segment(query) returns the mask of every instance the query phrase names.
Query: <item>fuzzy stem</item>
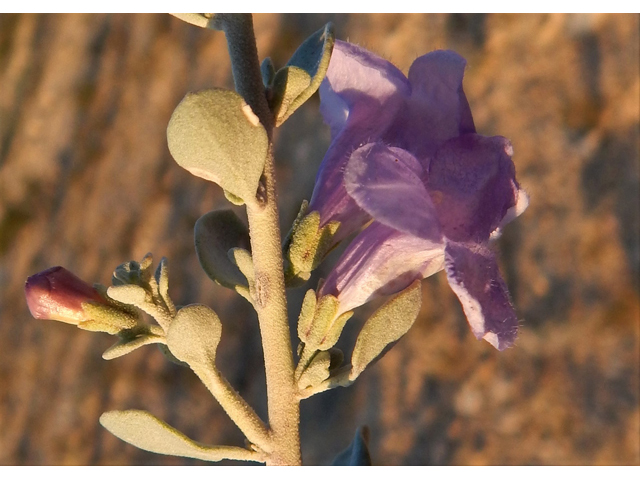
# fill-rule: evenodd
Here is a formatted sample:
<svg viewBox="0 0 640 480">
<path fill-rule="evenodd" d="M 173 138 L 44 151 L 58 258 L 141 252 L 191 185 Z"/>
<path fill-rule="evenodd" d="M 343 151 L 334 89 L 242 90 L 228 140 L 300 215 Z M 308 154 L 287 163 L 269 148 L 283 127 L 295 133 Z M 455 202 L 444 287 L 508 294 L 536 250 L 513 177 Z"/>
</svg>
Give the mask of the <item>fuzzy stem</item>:
<svg viewBox="0 0 640 480">
<path fill-rule="evenodd" d="M 272 452 L 272 442 L 269 431 L 252 408 L 244 400 L 227 381 L 213 365 L 204 367 L 202 365 L 192 366 L 192 369 L 220 404 L 228 415 L 244 434 L 249 441 L 266 453 Z"/>
<path fill-rule="evenodd" d="M 190 455 L 190 458 L 197 458 L 205 461 L 218 462 L 226 459 L 243 461 L 264 462 L 264 454 L 239 447 L 229 446 L 213 446 L 201 445 L 201 452 Z"/>
<path fill-rule="evenodd" d="M 294 367 L 288 320 L 276 192 L 275 169 L 272 146 L 270 147 L 257 197 L 259 201 L 246 204 L 255 274 L 254 305 L 258 315 L 263 347 L 267 387 L 268 412 L 273 444 L 273 450 L 267 459 L 267 465 L 301 465 L 299 431 L 299 401 L 294 380 Z M 216 20 L 222 26 L 227 38 L 236 90 L 241 94 L 261 121 L 271 140 L 274 125 L 273 116 L 269 109 L 262 80 L 251 14 L 216 14 Z"/>
</svg>

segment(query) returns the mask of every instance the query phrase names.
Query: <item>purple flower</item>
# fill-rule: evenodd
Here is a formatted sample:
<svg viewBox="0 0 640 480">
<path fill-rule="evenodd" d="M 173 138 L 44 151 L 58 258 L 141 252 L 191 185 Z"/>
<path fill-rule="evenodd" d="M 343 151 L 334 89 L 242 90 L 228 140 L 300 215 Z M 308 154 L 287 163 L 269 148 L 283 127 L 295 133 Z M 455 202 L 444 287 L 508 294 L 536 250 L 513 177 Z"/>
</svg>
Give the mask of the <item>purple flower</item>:
<svg viewBox="0 0 640 480">
<path fill-rule="evenodd" d="M 342 239 L 372 218 L 374 222 L 354 239 L 322 286 L 319 295 L 333 294 L 339 298 L 341 312 L 349 311 L 377 296 L 398 292 L 413 282 L 445 268 L 450 285 L 460 300 L 474 334 L 501 350 L 511 345 L 516 338 L 518 322 L 494 256 L 488 247 L 489 240 L 499 235 L 502 227 L 526 209 L 529 200 L 516 181 L 512 146 L 504 137 L 486 137 L 476 134 L 469 106 L 462 88 L 465 60 L 452 51 L 436 51 L 418 58 L 410 68 L 408 79 L 391 64 L 356 46 L 337 41 L 327 75 L 321 87 L 321 110 L 332 131 L 332 143 L 320 169 L 310 208 L 319 211 L 323 225 L 334 219 L 343 222 Z"/>
<path fill-rule="evenodd" d="M 90 301 L 104 304 L 108 304 L 95 289 L 64 268 L 57 266 L 31 276 L 27 280 L 25 286 L 25 295 L 29 309 L 34 318 L 55 320 L 76 325 L 88 319 L 83 311 L 82 304 Z"/>
</svg>

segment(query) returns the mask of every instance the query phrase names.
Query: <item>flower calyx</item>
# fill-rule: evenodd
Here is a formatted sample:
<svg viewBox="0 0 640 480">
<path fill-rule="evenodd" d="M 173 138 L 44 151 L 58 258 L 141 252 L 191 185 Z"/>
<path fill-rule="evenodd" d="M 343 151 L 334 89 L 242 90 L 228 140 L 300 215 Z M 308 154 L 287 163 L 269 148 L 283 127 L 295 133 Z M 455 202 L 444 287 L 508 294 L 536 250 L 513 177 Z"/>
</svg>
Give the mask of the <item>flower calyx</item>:
<svg viewBox="0 0 640 480">
<path fill-rule="evenodd" d="M 312 271 L 319 266 L 334 245 L 333 239 L 340 226 L 339 222 L 331 222 L 321 227 L 319 214 L 316 210 L 307 214 L 308 202 L 304 201 L 284 244 L 286 262 L 285 269 L 285 281 L 288 287 L 297 287 L 305 283 L 310 277 Z"/>
</svg>

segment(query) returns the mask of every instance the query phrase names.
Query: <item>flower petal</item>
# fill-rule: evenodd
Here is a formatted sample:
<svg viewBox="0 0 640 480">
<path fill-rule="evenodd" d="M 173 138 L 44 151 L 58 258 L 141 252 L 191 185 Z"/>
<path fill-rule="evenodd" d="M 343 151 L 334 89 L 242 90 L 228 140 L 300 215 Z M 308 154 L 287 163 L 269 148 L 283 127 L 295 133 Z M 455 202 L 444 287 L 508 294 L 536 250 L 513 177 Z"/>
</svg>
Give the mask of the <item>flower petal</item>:
<svg viewBox="0 0 640 480">
<path fill-rule="evenodd" d="M 434 207 L 422 179 L 424 172 L 419 162 L 408 152 L 399 148 L 389 147 L 382 143 L 370 143 L 354 151 L 351 156 L 344 173 L 345 189 L 358 205 L 377 221 L 395 229 L 425 239 L 440 241 L 441 235 Z"/>
<path fill-rule="evenodd" d="M 462 86 L 466 60 L 455 52 L 447 50 L 438 50 L 422 56 L 415 60 L 410 69 L 408 77 L 411 87 L 411 94 L 399 117 L 383 139 L 389 143 L 409 151 L 422 161 L 433 154 L 440 145 L 449 139 L 467 133 L 475 133 L 475 128 L 469 105 Z"/>
<path fill-rule="evenodd" d="M 321 109 L 325 122 L 331 126 L 332 143 L 319 168 L 309 209 L 320 213 L 322 227 L 331 221 L 341 221 L 341 226 L 335 238 L 336 242 L 358 230 L 370 217 L 362 212 L 344 190 L 343 169 L 353 151 L 368 142 L 370 138 L 380 137 L 393 121 L 410 91 L 408 81 L 398 69 L 387 61 L 355 45 L 336 41 L 326 77 L 320 87 Z"/>
<path fill-rule="evenodd" d="M 511 159 L 513 150 L 508 140 L 503 137 L 485 137 L 474 134 L 468 134 L 449 140 L 439 149 L 430 164 L 429 175 L 426 184 L 436 210 L 444 235 L 449 239 L 455 241 L 482 243 L 488 240 L 491 233 L 499 227 L 510 209 L 516 205 L 518 192 L 514 165 Z"/>
<path fill-rule="evenodd" d="M 493 240 L 499 238 L 505 225 L 511 222 L 525 211 L 529 204 L 529 197 L 527 193 L 516 184 L 515 180 L 512 185 L 516 199 L 515 205 L 509 208 L 506 213 L 500 224 L 491 234 L 490 238 Z"/>
<path fill-rule="evenodd" d="M 408 96 L 410 91 L 409 82 L 402 72 L 389 62 L 370 52 L 356 45 L 336 40 L 326 77 L 319 88 L 321 99 L 321 112 L 325 121 L 331 127 L 332 139 L 342 130 L 348 119 L 351 126 L 364 121 L 371 128 L 376 124 L 388 122 L 393 118 L 396 109 L 391 106 L 399 107 L 404 97 Z"/>
<path fill-rule="evenodd" d="M 494 254 L 486 247 L 481 245 L 475 245 L 471 247 L 449 241 L 445 250 L 445 268 L 450 286 L 459 298 L 468 321 L 474 334 L 478 339 L 483 338 L 499 350 L 503 350 L 513 344 L 517 336 L 518 320 L 515 312 L 511 304 L 507 287 L 500 274 Z"/>
<path fill-rule="evenodd" d="M 417 279 L 426 278 L 442 269 L 444 262 L 444 244 L 416 237 L 396 230 L 377 222 L 373 222 L 353 240 L 336 264 L 319 291 L 318 297 L 329 294 L 336 296 L 340 302 L 338 314 L 344 313 L 366 303 L 376 297 L 390 295 L 401 291 Z"/>
<path fill-rule="evenodd" d="M 55 320 L 76 325 L 87 319 L 82 307 L 83 303 L 89 301 L 105 304 L 107 303 L 94 288 L 63 267 L 57 266 L 30 276 L 25 283 L 25 295 L 30 312 L 34 318 Z"/>
</svg>

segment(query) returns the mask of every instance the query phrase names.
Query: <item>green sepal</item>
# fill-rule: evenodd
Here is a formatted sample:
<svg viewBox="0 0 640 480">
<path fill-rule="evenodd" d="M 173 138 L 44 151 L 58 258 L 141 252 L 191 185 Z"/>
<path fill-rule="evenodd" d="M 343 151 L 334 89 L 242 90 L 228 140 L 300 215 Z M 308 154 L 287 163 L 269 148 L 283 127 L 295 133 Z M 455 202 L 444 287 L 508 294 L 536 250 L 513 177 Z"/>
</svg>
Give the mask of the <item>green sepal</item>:
<svg viewBox="0 0 640 480">
<path fill-rule="evenodd" d="M 262 79 L 265 88 L 271 87 L 273 83 L 276 71 L 273 63 L 270 57 L 266 57 L 262 62 L 260 67 L 261 71 Z"/>
<path fill-rule="evenodd" d="M 331 222 L 320 228 L 320 215 L 318 211 L 313 211 L 294 223 L 290 237 L 290 241 L 285 241 L 285 249 L 288 245 L 286 257 L 287 261 L 285 277 L 288 286 L 297 286 L 307 280 L 314 269 L 318 267 L 331 248 L 334 236 L 339 228 L 340 222 Z"/>
<path fill-rule="evenodd" d="M 419 314 L 422 298 L 420 281 L 416 280 L 413 284 L 395 296 L 381 307 L 367 320 L 357 338 L 352 356 L 352 368 L 349 379 L 355 380 L 370 363 L 379 358 L 410 329 Z"/>
<path fill-rule="evenodd" d="M 302 342 L 305 342 L 312 325 L 315 315 L 317 299 L 316 293 L 313 289 L 309 289 L 306 293 L 300 311 L 297 328 L 298 336 Z M 299 351 L 298 355 L 300 355 Z"/>
<path fill-rule="evenodd" d="M 317 351 L 306 365 L 299 378 L 297 383 L 300 390 L 310 387 L 314 387 L 318 385 L 329 378 L 332 372 L 339 367 L 340 367 L 344 359 L 344 354 L 340 349 L 333 348 L 323 351 Z"/>
<path fill-rule="evenodd" d="M 222 324 L 214 311 L 205 305 L 188 305 L 180 309 L 170 326 L 167 333 L 167 345 L 172 354 L 179 360 L 188 364 L 193 368 L 204 365 L 208 369 L 215 364 L 216 351 L 222 335 Z"/>
<path fill-rule="evenodd" d="M 304 298 L 298 321 L 298 335 L 307 352 L 311 352 L 317 350 L 328 350 L 336 344 L 347 320 L 353 315 L 353 312 L 348 312 L 338 315 L 339 307 L 339 301 L 334 295 L 326 295 L 317 300 L 315 290 L 308 290 Z"/>
<path fill-rule="evenodd" d="M 332 348 L 337 342 L 341 334 L 346 323 L 353 315 L 354 311 L 350 311 L 342 314 L 335 319 L 329 327 L 325 336 L 320 344 L 319 348 L 322 350 L 326 350 Z"/>
<path fill-rule="evenodd" d="M 368 449 L 369 435 L 369 431 L 368 427 L 364 426 L 358 429 L 352 442 L 344 451 L 337 455 L 332 464 L 332 466 L 371 466 L 372 464 L 371 457 Z"/>
<path fill-rule="evenodd" d="M 238 267 L 231 261 L 228 255 L 229 250 L 238 247 L 248 249 L 250 245 L 249 232 L 244 223 L 230 210 L 219 210 L 205 213 L 195 224 L 194 232 L 196 253 L 201 266 L 207 275 L 218 284 L 235 290 L 237 286 L 248 288 L 248 283 L 245 277 Z"/>
<path fill-rule="evenodd" d="M 127 311 L 121 310 L 112 306 L 94 302 L 84 302 L 81 307 L 89 319 L 79 323 L 78 328 L 89 331 L 102 332 L 115 335 L 122 331 L 134 328 L 139 324 L 137 316 Z"/>
<path fill-rule="evenodd" d="M 187 94 L 172 114 L 167 129 L 168 148 L 177 163 L 194 175 L 214 182 L 234 196 L 239 198 L 246 203 L 255 203 L 260 178 L 263 172 L 267 154 L 269 142 L 266 131 L 255 114 L 240 95 L 232 91 L 221 89 L 214 89 Z"/>
<path fill-rule="evenodd" d="M 124 411 L 112 411 L 103 413 L 100 418 L 101 425 L 114 435 L 124 441 L 141 449 L 155 453 L 193 458 L 209 461 L 219 461 L 226 458 L 239 458 L 258 461 L 260 460 L 233 454 L 247 451 L 236 447 L 218 447 L 204 445 L 189 438 L 181 432 L 162 421 L 148 412 L 140 410 L 126 410 Z"/>
<path fill-rule="evenodd" d="M 305 344 L 305 348 L 309 351 L 319 350 L 332 323 L 336 317 L 338 311 L 339 305 L 337 298 L 331 295 L 324 296 L 317 300 L 313 305 L 314 309 L 312 317 L 310 314 L 310 309 L 312 301 L 308 291 L 303 304 L 299 321 L 298 334 L 301 341 Z"/>
<path fill-rule="evenodd" d="M 279 126 L 305 102 L 311 97 L 319 87 L 326 74 L 335 41 L 334 27 L 329 23 L 313 34 L 302 43 L 285 66 L 276 73 L 271 89 L 272 93 L 270 104 L 271 109 L 274 114 L 276 126 Z"/>
<path fill-rule="evenodd" d="M 304 388 L 317 386 L 330 376 L 331 354 L 327 351 L 319 351 L 313 357 L 306 368 L 301 375 L 298 381 L 298 388 L 302 390 Z"/>
</svg>

